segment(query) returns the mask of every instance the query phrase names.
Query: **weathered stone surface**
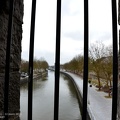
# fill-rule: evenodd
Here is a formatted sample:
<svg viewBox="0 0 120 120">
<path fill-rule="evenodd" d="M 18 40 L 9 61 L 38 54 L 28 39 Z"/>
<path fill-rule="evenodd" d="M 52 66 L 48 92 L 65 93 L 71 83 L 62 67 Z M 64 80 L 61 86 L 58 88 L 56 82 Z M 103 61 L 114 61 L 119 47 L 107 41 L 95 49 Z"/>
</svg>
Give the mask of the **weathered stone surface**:
<svg viewBox="0 0 120 120">
<path fill-rule="evenodd" d="M 9 94 L 9 113 L 13 114 L 11 116 L 10 114 L 9 120 L 19 120 L 19 114 L 17 113 L 20 113 L 20 77 L 19 72 L 21 57 L 21 46 L 22 32 L 23 14 L 23 0 L 14 0 L 14 6 L 13 21 L 12 38 L 11 49 L 10 66 L 10 77 Z M 0 113 L 3 113 L 4 103 L 4 87 L 5 73 L 5 69 L 6 51 L 6 46 L 7 40 L 8 26 L 9 10 L 10 0 L 0 0 Z M 16 112 L 16 116 L 15 114 Z"/>
<path fill-rule="evenodd" d="M 119 55 L 118 62 L 118 96 L 117 109 L 118 119 L 116 120 L 120 120 L 120 57 Z M 119 33 L 120 35 L 120 32 Z"/>
<path fill-rule="evenodd" d="M 120 41 L 119 43 L 119 52 L 118 65 L 118 77 L 119 81 L 118 88 L 118 103 L 116 104 L 118 104 L 117 108 L 118 114 L 118 120 L 120 120 Z M 118 23 L 120 26 L 120 0 L 118 0 Z M 120 40 L 120 29 L 119 31 L 119 42 Z"/>
<path fill-rule="evenodd" d="M 118 15 L 118 23 L 120 26 L 120 0 L 118 0 L 118 12 L 119 10 Z"/>
<path fill-rule="evenodd" d="M 19 97 L 20 99 L 20 76 L 19 72 L 15 71 L 16 72 L 11 72 L 10 74 L 10 78 L 9 93 L 9 109 L 11 113 L 19 113 L 20 112 L 20 108 L 19 110 L 20 106 L 20 102 L 19 104 L 20 100 Z"/>
<path fill-rule="evenodd" d="M 120 83 L 118 86 L 118 120 L 120 120 Z"/>
<path fill-rule="evenodd" d="M 4 93 L 3 89 L 4 90 L 3 86 L 4 82 L 3 79 L 4 81 L 4 74 L 0 74 L 0 81 L 1 79 L 0 84 L 0 113 L 4 112 L 3 111 L 4 106 L 3 105 L 4 100 L 3 99 Z"/>
</svg>

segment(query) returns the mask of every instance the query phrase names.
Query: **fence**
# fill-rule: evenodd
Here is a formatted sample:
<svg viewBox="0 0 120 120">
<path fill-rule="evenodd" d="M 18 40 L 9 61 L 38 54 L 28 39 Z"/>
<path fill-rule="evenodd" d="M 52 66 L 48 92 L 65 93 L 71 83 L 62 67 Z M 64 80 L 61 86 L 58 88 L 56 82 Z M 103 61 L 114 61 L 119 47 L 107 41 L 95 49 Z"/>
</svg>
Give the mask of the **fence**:
<svg viewBox="0 0 120 120">
<path fill-rule="evenodd" d="M 112 24 L 113 42 L 113 87 L 112 106 L 112 120 L 116 120 L 117 112 L 117 95 L 118 77 L 118 50 L 117 31 L 117 19 L 116 4 L 116 0 L 111 0 L 112 4 Z M 59 108 L 59 85 L 60 57 L 60 39 L 61 21 L 61 0 L 57 0 L 57 19 L 56 24 L 56 49 L 55 68 L 55 81 L 54 100 L 54 120 L 58 120 Z M 88 52 L 89 34 L 89 25 L 88 4 L 88 0 L 84 0 L 84 72 L 83 79 L 84 77 L 83 90 L 83 97 L 82 116 L 82 120 L 86 120 L 87 112 L 87 99 L 88 73 Z M 32 95 L 33 77 L 33 62 L 34 44 L 34 36 L 35 22 L 36 4 L 36 0 L 32 0 L 32 4 L 31 21 L 30 43 L 29 54 L 29 71 L 28 90 L 28 120 L 32 120 Z M 14 5 L 14 0 L 10 0 L 10 7 L 8 31 L 7 45 L 6 52 L 6 59 L 5 78 L 5 82 L 4 101 L 4 110 L 5 120 L 8 120 L 8 103 L 9 85 L 9 81 L 10 75 L 9 77 L 10 61 L 10 54 L 11 42 L 12 24 L 12 20 Z"/>
</svg>

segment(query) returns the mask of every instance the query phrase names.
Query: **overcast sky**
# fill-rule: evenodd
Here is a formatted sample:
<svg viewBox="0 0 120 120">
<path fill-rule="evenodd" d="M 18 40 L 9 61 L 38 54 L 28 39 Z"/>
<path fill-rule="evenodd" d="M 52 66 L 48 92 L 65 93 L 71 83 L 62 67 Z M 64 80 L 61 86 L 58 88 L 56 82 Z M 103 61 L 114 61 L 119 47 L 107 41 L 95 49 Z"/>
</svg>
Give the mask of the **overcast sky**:
<svg viewBox="0 0 120 120">
<path fill-rule="evenodd" d="M 84 10 L 83 8 L 84 4 L 84 0 L 62 0 L 62 6 L 61 27 L 61 63 L 63 63 L 67 62 L 73 58 L 75 56 L 79 54 L 83 54 L 84 36 Z M 55 50 L 56 30 L 56 8 L 57 0 L 37 0 L 36 16 L 35 37 L 35 45 L 34 56 L 39 59 L 39 58 L 43 57 L 50 64 L 48 65 L 53 65 L 55 61 Z M 112 27 L 111 4 L 111 0 L 89 0 L 89 42 L 90 44 L 96 41 L 102 41 L 105 45 L 109 45 L 112 44 Z M 24 0 L 24 10 L 23 29 L 22 50 L 22 58 L 26 60 L 28 60 L 29 56 L 29 44 L 30 32 L 31 8 L 31 4 L 32 0 Z"/>
</svg>

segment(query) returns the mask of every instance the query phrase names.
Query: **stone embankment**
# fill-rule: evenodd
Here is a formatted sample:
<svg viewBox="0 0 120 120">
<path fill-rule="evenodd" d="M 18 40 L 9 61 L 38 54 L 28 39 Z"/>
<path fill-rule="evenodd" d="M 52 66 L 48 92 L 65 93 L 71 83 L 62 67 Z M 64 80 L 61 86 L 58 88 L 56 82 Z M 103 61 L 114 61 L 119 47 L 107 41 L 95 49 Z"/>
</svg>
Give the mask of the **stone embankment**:
<svg viewBox="0 0 120 120">
<path fill-rule="evenodd" d="M 90 87 L 90 84 L 88 84 L 88 105 L 87 103 L 88 116 L 89 116 L 91 120 L 109 120 L 111 119 L 112 107 L 112 99 L 110 98 L 106 98 L 107 95 L 108 97 L 108 93 L 102 92 L 104 91 L 98 92 L 95 86 Z M 75 83 L 76 83 L 81 94 L 82 97 L 83 91 L 83 79 L 79 77 L 79 76 L 72 73 L 66 72 L 68 74 L 72 77 Z"/>
<path fill-rule="evenodd" d="M 33 77 L 34 80 L 47 76 L 48 72 L 41 72 L 43 73 L 34 74 Z M 30 77 L 27 76 L 25 77 L 21 77 L 20 80 L 20 84 L 24 84 L 24 83 L 28 82 L 28 78 Z"/>
<path fill-rule="evenodd" d="M 69 74 L 65 72 L 60 71 L 62 72 L 61 73 L 68 77 L 72 82 L 76 90 L 78 100 L 79 104 L 80 111 L 82 112 L 82 102 L 83 96 L 82 98 L 82 93 L 79 88 L 73 77 Z M 87 120 L 95 120 L 90 118 L 93 118 L 91 113 L 88 109 L 87 118 Z"/>
</svg>

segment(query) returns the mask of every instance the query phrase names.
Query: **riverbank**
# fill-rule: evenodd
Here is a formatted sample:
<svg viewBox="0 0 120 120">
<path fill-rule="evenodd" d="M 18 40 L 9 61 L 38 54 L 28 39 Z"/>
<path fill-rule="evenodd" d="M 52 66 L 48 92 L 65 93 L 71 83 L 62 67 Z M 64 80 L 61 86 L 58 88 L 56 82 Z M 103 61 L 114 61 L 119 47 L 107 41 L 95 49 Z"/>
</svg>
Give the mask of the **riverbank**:
<svg viewBox="0 0 120 120">
<path fill-rule="evenodd" d="M 89 114 L 91 118 L 91 120 L 109 120 L 111 119 L 112 105 L 112 99 L 106 98 L 104 97 L 107 96 L 107 93 L 106 93 L 102 91 L 100 91 L 98 92 L 95 86 L 90 87 L 88 83 L 88 103 L 87 107 L 88 105 L 87 109 Z M 79 76 L 72 73 L 67 72 L 67 74 L 68 74 L 73 78 L 75 82 L 78 86 L 79 91 L 83 94 L 83 78 L 82 80 Z"/>
<path fill-rule="evenodd" d="M 112 86 L 107 85 L 109 86 L 107 86 L 106 80 L 107 81 L 105 78 L 100 77 L 100 90 L 99 88 L 99 84 L 97 79 L 95 75 L 94 74 L 90 74 L 90 77 L 88 78 L 88 82 L 90 82 L 90 84 L 98 89 L 98 90 L 96 91 L 101 92 L 99 91 L 104 92 L 108 94 L 104 97 L 108 98 L 112 98 Z M 68 71 L 64 71 L 70 73 L 77 75 L 81 78 L 83 79 L 83 74 L 81 74 L 76 72 Z"/>
<path fill-rule="evenodd" d="M 60 71 L 60 72 L 69 78 L 72 82 L 74 86 L 77 93 L 78 103 L 79 101 L 79 107 L 82 114 L 82 103 L 83 105 L 82 101 L 83 101 L 82 93 L 79 89 L 79 88 L 74 79 L 69 73 L 64 72 Z M 92 120 L 90 116 L 91 116 L 90 112 L 88 112 L 87 115 L 87 120 Z"/>
<path fill-rule="evenodd" d="M 36 74 L 33 75 L 33 80 L 34 80 L 47 76 L 48 72 L 49 71 L 44 71 L 46 72 L 43 72 Z M 21 77 L 20 80 L 20 85 L 28 82 L 28 78 L 30 77 L 27 76 L 25 77 Z"/>
</svg>

